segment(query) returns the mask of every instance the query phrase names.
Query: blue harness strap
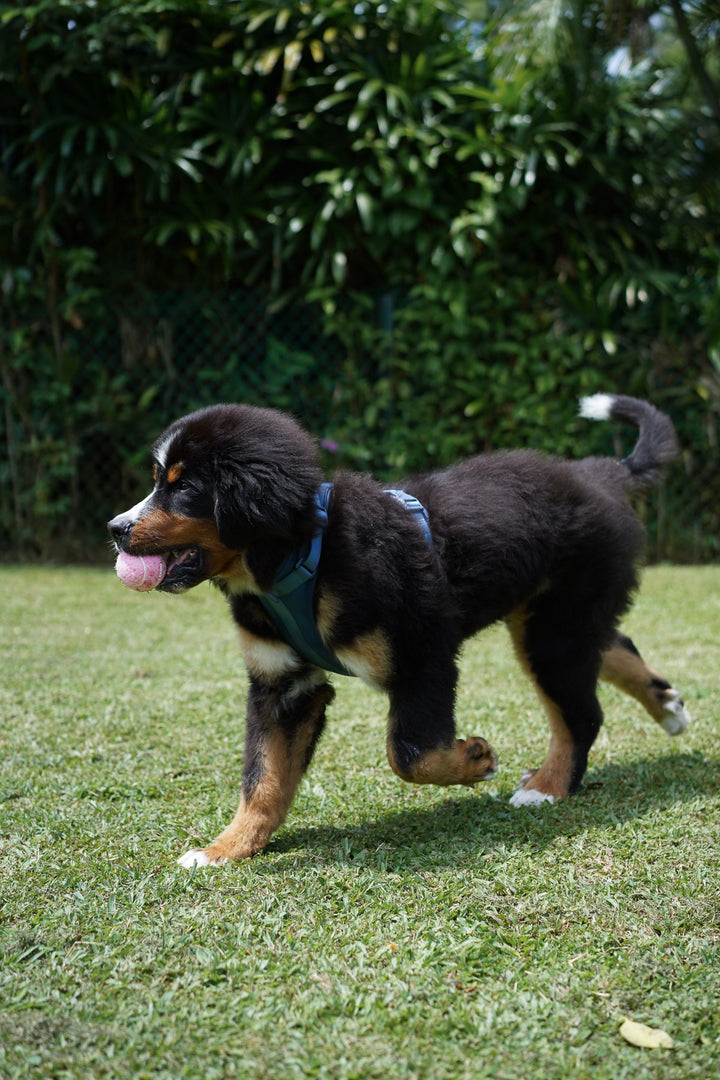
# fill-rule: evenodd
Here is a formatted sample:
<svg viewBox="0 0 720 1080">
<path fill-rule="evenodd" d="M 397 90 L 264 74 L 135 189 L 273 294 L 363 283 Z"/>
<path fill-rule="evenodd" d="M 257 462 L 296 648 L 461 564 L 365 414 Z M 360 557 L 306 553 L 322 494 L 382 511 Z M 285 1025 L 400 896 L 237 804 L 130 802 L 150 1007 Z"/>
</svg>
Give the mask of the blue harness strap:
<svg viewBox="0 0 720 1080">
<path fill-rule="evenodd" d="M 408 511 L 414 514 L 425 536 L 426 540 L 431 550 L 434 546 L 429 523 L 429 516 L 427 510 L 417 498 L 404 491 L 395 489 L 385 489 L 385 493 L 390 495 L 404 504 Z"/>
<path fill-rule="evenodd" d="M 326 647 L 321 637 L 314 617 L 313 602 L 317 571 L 322 549 L 323 535 L 328 519 L 328 505 L 333 487 L 332 483 L 322 483 L 316 495 L 317 527 L 309 544 L 288 556 L 280 566 L 272 591 L 262 594 L 258 598 L 283 639 L 304 659 L 325 670 L 345 675 L 353 675 Z M 387 493 L 403 503 L 416 517 L 430 546 L 433 546 L 427 511 L 417 499 L 402 491 L 387 489 Z"/>
</svg>

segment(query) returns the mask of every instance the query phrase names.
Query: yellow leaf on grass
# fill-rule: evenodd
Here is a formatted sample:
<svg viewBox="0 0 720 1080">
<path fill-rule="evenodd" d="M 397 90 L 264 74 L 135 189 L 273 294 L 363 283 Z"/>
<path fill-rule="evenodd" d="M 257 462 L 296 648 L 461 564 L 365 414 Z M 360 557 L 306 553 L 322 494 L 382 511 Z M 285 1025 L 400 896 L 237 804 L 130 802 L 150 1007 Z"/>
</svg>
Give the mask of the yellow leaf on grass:
<svg viewBox="0 0 720 1080">
<path fill-rule="evenodd" d="M 620 1035 L 629 1043 L 637 1047 L 650 1048 L 672 1048 L 674 1044 L 672 1039 L 664 1030 L 652 1028 L 625 1018 L 620 1028 Z"/>
</svg>

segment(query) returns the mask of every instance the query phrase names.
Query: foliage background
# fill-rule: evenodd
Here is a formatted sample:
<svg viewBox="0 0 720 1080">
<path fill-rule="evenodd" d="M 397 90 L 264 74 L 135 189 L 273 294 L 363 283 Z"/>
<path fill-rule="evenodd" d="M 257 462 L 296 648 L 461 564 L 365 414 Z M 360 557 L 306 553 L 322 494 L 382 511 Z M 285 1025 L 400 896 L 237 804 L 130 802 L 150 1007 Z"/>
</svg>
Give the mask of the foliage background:
<svg viewBox="0 0 720 1080">
<path fill-rule="evenodd" d="M 0 404 L 0 551 L 7 557 L 91 557 L 102 539 L 105 519 L 145 489 L 146 446 L 176 414 L 213 400 L 240 398 L 291 408 L 324 441 L 328 465 L 350 465 L 392 475 L 447 462 L 479 448 L 524 444 L 572 455 L 622 449 L 617 434 L 575 420 L 575 397 L 601 388 L 648 396 L 676 420 L 684 455 L 659 498 L 645 506 L 652 558 L 714 559 L 719 549 L 720 302 L 718 288 L 720 124 L 717 9 L 714 4 L 599 1 L 446 4 L 427 0 L 282 2 L 194 0 L 109 0 L 97 5 L 41 0 L 3 6 L 0 40 Z"/>
</svg>

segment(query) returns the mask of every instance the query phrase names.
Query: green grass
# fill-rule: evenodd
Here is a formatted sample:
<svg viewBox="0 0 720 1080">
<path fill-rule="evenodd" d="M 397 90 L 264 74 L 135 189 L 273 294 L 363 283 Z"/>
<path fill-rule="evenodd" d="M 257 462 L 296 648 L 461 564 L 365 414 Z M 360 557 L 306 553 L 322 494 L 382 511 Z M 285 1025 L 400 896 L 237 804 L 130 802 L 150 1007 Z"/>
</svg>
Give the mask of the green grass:
<svg viewBox="0 0 720 1080">
<path fill-rule="evenodd" d="M 177 598 L 124 591 L 109 570 L 2 568 L 0 839 L 0 1077 L 127 1077 L 373 1080 L 396 1078 L 525 1080 L 711 1078 L 720 1069 L 720 749 L 720 567 L 651 569 L 627 627 L 651 663 L 683 690 L 695 723 L 686 735 L 671 741 L 627 697 L 603 689 L 606 720 L 580 794 L 562 805 L 514 810 L 507 803 L 522 768 L 542 761 L 547 741 L 545 721 L 499 629 L 466 647 L 458 711 L 460 733 L 486 735 L 501 757 L 496 780 L 473 791 L 404 786 L 391 772 L 384 757 L 384 700 L 355 680 L 337 678 L 331 721 L 288 820 L 263 855 L 242 864 L 190 874 L 174 863 L 185 847 L 209 841 L 235 812 L 241 771 L 245 679 L 233 629 L 221 597 L 208 588 Z M 617 1032 L 623 1016 L 667 1030 L 676 1042 L 674 1050 L 640 1050 L 625 1044 Z"/>
</svg>

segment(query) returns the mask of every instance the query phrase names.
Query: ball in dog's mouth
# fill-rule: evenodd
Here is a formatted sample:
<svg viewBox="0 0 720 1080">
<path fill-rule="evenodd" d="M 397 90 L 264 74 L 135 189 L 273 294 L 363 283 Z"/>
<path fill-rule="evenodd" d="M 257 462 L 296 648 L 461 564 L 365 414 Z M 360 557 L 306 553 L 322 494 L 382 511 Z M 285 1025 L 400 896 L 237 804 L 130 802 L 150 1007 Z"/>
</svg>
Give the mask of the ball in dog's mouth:
<svg viewBox="0 0 720 1080">
<path fill-rule="evenodd" d="M 116 573 L 122 583 L 128 587 L 138 591 L 149 591 L 155 588 L 161 583 L 165 576 L 167 568 L 165 559 L 160 555 L 131 555 L 125 552 L 119 552 L 116 562 Z"/>
</svg>

